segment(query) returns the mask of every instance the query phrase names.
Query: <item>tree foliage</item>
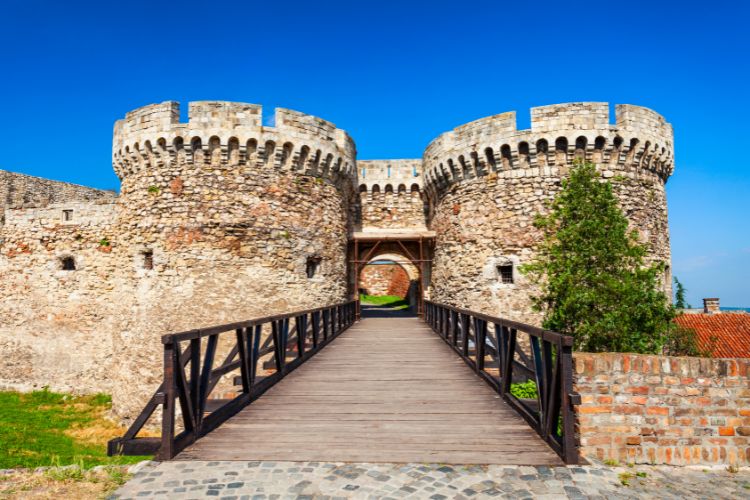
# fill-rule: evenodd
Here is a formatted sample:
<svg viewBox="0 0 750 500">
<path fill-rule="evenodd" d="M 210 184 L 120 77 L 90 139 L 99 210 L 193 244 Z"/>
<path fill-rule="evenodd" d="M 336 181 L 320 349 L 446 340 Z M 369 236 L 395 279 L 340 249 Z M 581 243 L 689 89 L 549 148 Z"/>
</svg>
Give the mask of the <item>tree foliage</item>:
<svg viewBox="0 0 750 500">
<path fill-rule="evenodd" d="M 569 178 L 563 181 L 561 190 L 552 202 L 548 214 L 536 216 L 535 226 L 543 232 L 544 238 L 535 259 L 521 268 L 539 288 L 540 292 L 533 299 L 535 308 L 544 313 L 543 327 L 574 336 L 576 349 L 593 352 L 612 351 L 617 352 L 660 353 L 669 341 L 675 311 L 661 288 L 664 267 L 663 263 L 646 264 L 647 247 L 638 242 L 637 232 L 629 230 L 628 221 L 620 209 L 610 183 L 602 180 L 593 164 L 580 162 L 572 169 Z"/>
<path fill-rule="evenodd" d="M 686 290 L 682 283 L 679 281 L 677 277 L 674 277 L 675 291 L 675 308 L 679 309 L 683 309 L 690 308 L 686 301 Z"/>
</svg>

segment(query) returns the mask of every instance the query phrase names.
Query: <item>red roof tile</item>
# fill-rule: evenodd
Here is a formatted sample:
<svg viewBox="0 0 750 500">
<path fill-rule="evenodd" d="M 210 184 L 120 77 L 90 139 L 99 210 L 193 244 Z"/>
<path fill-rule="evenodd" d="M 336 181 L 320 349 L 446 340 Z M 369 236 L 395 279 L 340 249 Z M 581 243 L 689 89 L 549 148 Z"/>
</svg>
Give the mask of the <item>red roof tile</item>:
<svg viewBox="0 0 750 500">
<path fill-rule="evenodd" d="M 750 313 L 731 313 L 723 312 L 714 314 L 696 313 L 690 313 L 682 314 L 675 319 L 678 324 L 696 330 L 700 346 L 704 349 L 712 349 L 713 357 L 720 358 L 750 358 Z"/>
</svg>

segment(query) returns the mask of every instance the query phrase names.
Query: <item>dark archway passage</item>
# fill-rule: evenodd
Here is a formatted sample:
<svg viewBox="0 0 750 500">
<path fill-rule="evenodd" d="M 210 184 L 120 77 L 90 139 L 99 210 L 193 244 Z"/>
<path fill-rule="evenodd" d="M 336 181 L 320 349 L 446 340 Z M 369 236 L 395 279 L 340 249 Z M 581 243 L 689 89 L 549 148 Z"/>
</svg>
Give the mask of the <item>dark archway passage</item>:
<svg viewBox="0 0 750 500">
<path fill-rule="evenodd" d="M 379 259 L 392 261 L 402 266 L 408 273 L 416 288 L 413 293 L 415 297 L 415 311 L 419 317 L 423 316 L 425 291 L 429 285 L 432 249 L 434 242 L 434 233 L 420 233 L 355 233 L 350 241 L 350 277 L 351 297 L 355 299 L 359 297 L 361 273 L 364 267 Z M 358 311 L 359 318 L 362 311 Z"/>
</svg>

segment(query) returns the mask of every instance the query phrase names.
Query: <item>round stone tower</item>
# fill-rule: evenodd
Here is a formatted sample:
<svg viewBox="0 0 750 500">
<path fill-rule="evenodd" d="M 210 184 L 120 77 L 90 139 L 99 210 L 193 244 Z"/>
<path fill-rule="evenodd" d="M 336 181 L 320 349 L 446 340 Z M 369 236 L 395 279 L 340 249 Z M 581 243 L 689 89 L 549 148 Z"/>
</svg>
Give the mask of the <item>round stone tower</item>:
<svg viewBox="0 0 750 500">
<path fill-rule="evenodd" d="M 673 170 L 673 129 L 662 116 L 647 108 L 617 104 L 615 124 L 610 124 L 608 103 L 571 103 L 532 108 L 530 130 L 517 130 L 514 111 L 477 120 L 445 133 L 431 142 L 423 155 L 424 183 L 430 202 L 429 227 L 437 233 L 432 273 L 432 299 L 521 321 L 539 323 L 540 318 L 530 307 L 531 286 L 517 267 L 531 259 L 542 236 L 533 226 L 534 215 L 545 210 L 544 204 L 555 196 L 575 159 L 584 159 L 595 164 L 603 177 L 612 183 L 624 212 L 650 250 L 649 259 L 665 262 L 664 290 L 671 294 L 670 252 L 665 185 Z"/>
<path fill-rule="evenodd" d="M 122 306 L 130 312 L 119 327 L 123 351 L 131 358 L 148 357 L 158 366 L 158 350 L 153 342 L 160 334 L 333 304 L 347 299 L 347 249 L 350 210 L 357 194 L 355 145 L 347 133 L 324 120 L 287 109 L 276 109 L 272 127 L 263 125 L 261 106 L 242 103 L 203 101 L 190 103 L 188 123 L 180 123 L 178 102 L 165 102 L 136 109 L 114 124 L 113 165 L 121 183 L 110 255 L 118 263 Z M 133 342 L 145 344 L 143 349 L 133 349 Z"/>
</svg>

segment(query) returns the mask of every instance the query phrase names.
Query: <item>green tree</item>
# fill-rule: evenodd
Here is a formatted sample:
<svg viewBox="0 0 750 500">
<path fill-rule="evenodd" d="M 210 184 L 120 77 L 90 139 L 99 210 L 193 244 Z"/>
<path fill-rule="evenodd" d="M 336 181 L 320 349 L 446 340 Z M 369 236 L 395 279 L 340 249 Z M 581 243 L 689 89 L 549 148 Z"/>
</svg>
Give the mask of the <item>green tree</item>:
<svg viewBox="0 0 750 500">
<path fill-rule="evenodd" d="M 687 303 L 685 298 L 686 290 L 681 282 L 674 276 L 675 292 L 675 308 L 680 309 L 685 309 L 690 307 Z"/>
<path fill-rule="evenodd" d="M 540 292 L 533 299 L 535 308 L 544 313 L 543 327 L 574 336 L 576 349 L 593 352 L 610 351 L 618 352 L 661 353 L 668 341 L 675 311 L 660 286 L 665 266 L 661 263 L 645 264 L 647 247 L 637 241 L 637 232 L 628 229 L 628 221 L 621 211 L 610 183 L 602 180 L 593 164 L 578 162 L 571 171 L 569 178 L 563 181 L 561 190 L 552 202 L 547 216 L 537 215 L 534 225 L 542 231 L 544 238 L 535 259 L 521 268 L 539 288 Z"/>
</svg>

